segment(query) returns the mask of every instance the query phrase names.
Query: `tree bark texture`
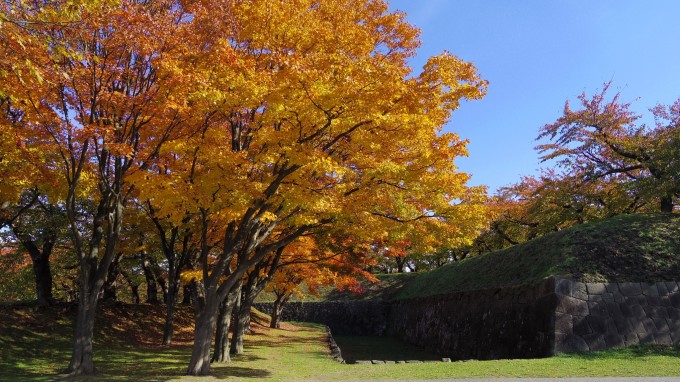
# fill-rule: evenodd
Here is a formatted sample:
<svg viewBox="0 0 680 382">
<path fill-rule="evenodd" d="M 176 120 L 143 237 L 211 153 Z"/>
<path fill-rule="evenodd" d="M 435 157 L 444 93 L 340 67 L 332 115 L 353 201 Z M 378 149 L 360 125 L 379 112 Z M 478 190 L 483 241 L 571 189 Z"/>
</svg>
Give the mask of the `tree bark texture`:
<svg viewBox="0 0 680 382">
<path fill-rule="evenodd" d="M 94 374 L 95 370 L 93 359 L 93 332 L 95 321 L 95 316 L 98 299 L 99 288 L 93 283 L 97 257 L 93 259 L 81 259 L 81 271 L 79 287 L 79 300 L 73 340 L 73 349 L 72 356 L 67 371 L 71 375 L 90 375 Z"/>
<path fill-rule="evenodd" d="M 150 262 L 144 257 L 142 257 L 142 266 L 144 275 L 146 280 L 147 288 L 147 303 L 154 304 L 159 303 L 158 296 L 158 290 L 156 281 L 155 277 L 151 268 Z"/>
<path fill-rule="evenodd" d="M 45 306 L 50 305 L 53 301 L 52 285 L 53 281 L 49 259 L 49 255 L 45 256 L 44 251 L 42 256 L 35 258 L 32 255 L 33 263 L 33 269 L 35 276 L 35 283 L 38 305 L 41 306 Z"/>
<path fill-rule="evenodd" d="M 673 197 L 671 195 L 667 195 L 660 198 L 660 208 L 661 212 L 666 213 L 672 213 L 674 209 Z"/>
<path fill-rule="evenodd" d="M 231 362 L 230 354 L 229 329 L 231 325 L 231 320 L 236 298 L 241 294 L 241 283 L 239 283 L 227 296 L 226 300 L 221 304 L 217 324 L 217 329 L 215 341 L 215 348 L 212 359 L 212 362 L 222 363 Z"/>
<path fill-rule="evenodd" d="M 172 343 L 172 339 L 174 331 L 174 318 L 176 302 L 178 297 L 178 284 L 172 281 L 171 280 L 170 285 L 166 299 L 166 321 L 164 325 L 163 345 L 169 345 Z"/>
<path fill-rule="evenodd" d="M 280 327 L 282 313 L 283 309 L 289 298 L 291 294 L 286 294 L 278 296 L 274 302 L 270 324 L 271 328 L 279 329 Z"/>
<path fill-rule="evenodd" d="M 218 293 L 206 293 L 205 305 L 199 311 L 196 318 L 194 344 L 192 350 L 192 354 L 187 373 L 194 376 L 207 376 L 210 372 L 210 355 L 213 333 L 214 333 L 217 319 L 217 311 L 219 306 L 219 302 L 216 298 Z"/>
</svg>

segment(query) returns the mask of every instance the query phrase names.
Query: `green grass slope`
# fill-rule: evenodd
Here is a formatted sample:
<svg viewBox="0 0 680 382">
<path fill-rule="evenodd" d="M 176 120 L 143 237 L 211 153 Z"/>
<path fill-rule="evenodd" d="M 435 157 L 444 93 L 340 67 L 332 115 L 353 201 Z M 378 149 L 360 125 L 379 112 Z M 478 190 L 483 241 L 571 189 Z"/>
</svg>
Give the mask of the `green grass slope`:
<svg viewBox="0 0 680 382">
<path fill-rule="evenodd" d="M 494 288 L 532 283 L 554 275 L 586 282 L 647 281 L 676 280 L 680 275 L 680 215 L 659 215 L 628 215 L 605 219 L 573 227 L 509 248 L 468 259 L 422 274 L 407 283 L 395 297 L 399 299 L 404 299 L 471 290 Z"/>
</svg>

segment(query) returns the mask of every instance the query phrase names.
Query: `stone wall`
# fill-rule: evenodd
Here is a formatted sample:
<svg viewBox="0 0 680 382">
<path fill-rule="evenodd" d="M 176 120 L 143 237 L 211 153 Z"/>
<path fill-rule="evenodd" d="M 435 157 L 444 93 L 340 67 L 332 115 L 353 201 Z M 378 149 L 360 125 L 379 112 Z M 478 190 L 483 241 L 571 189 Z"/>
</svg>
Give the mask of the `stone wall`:
<svg viewBox="0 0 680 382">
<path fill-rule="evenodd" d="M 370 301 L 303 303 L 288 303 L 284 309 L 283 320 L 317 322 L 329 326 L 335 335 L 390 335 L 453 359 L 486 359 L 547 357 L 559 353 L 587 351 L 640 344 L 680 344 L 680 286 L 675 282 L 639 283 L 583 283 L 552 277 L 536 285 L 475 291 L 388 302 Z M 259 303 L 256 308 L 271 313 L 272 303 Z"/>
<path fill-rule="evenodd" d="M 640 344 L 661 344 L 665 345 L 680 344 L 680 292 L 677 282 L 637 283 L 582 283 L 564 279 L 557 281 L 555 291 L 558 301 L 555 311 L 555 353 L 587 351 Z"/>
<path fill-rule="evenodd" d="M 298 321 L 320 323 L 329 326 L 334 335 L 354 335 L 377 336 L 385 335 L 386 331 L 387 317 L 390 310 L 390 303 L 378 301 L 349 301 L 347 302 L 290 302 L 285 305 L 282 315 L 282 321 Z M 253 306 L 266 313 L 271 314 L 273 307 L 273 303 L 257 303 Z"/>
<path fill-rule="evenodd" d="M 430 349 L 444 356 L 459 360 L 464 359 L 534 358 L 550 356 L 553 348 L 553 314 L 556 301 L 554 293 L 555 280 L 551 278 L 537 285 L 467 292 L 394 302 L 389 317 L 388 334 L 399 337 L 407 342 Z"/>
</svg>

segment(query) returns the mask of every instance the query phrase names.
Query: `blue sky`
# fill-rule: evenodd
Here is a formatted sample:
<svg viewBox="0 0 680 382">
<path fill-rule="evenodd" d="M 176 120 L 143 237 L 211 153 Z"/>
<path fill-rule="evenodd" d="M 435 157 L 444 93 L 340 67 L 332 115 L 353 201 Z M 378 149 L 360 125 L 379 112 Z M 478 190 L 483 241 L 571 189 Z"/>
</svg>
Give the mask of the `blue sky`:
<svg viewBox="0 0 680 382">
<path fill-rule="evenodd" d="M 456 161 L 460 169 L 473 175 L 471 185 L 488 185 L 491 192 L 502 186 L 517 182 L 522 175 L 536 174 L 541 165 L 535 148 L 539 128 L 559 118 L 566 99 L 574 101 L 581 92 L 592 94 L 602 88 L 603 83 L 613 80 L 613 90 L 621 91 L 623 101 L 633 101 L 633 111 L 648 114 L 647 110 L 658 103 L 670 104 L 680 97 L 680 1 L 580 0 L 389 0 L 391 8 L 407 12 L 409 21 L 422 29 L 422 46 L 411 64 L 417 72 L 428 57 L 447 50 L 467 61 L 475 63 L 482 77 L 490 82 L 488 94 L 483 100 L 463 103 L 445 129 L 470 140 L 469 148 L 470 156 Z"/>
</svg>

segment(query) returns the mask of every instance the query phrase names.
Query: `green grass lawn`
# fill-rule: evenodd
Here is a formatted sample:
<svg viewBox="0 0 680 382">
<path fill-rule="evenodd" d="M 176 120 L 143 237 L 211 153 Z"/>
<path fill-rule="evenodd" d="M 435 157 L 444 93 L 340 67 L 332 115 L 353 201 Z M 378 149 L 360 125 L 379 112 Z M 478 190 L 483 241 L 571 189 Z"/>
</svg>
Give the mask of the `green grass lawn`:
<svg viewBox="0 0 680 382">
<path fill-rule="evenodd" d="M 232 363 L 213 366 L 212 376 L 207 378 L 188 377 L 184 375 L 190 356 L 190 347 L 186 338 L 174 347 L 164 348 L 131 340 L 133 332 L 119 333 L 112 327 L 103 329 L 102 338 L 95 346 L 96 363 L 99 373 L 96 377 L 66 379 L 80 381 L 104 381 L 125 380 L 148 381 L 275 380 L 312 380 L 421 379 L 499 377 L 644 376 L 680 376 L 680 349 L 668 347 L 640 347 L 577 355 L 564 355 L 546 359 L 478 361 L 443 363 L 364 365 L 339 364 L 331 358 L 325 340 L 325 332 L 321 326 L 312 324 L 287 325 L 280 331 L 256 324 L 252 335 L 247 337 L 245 354 L 234 358 Z M 0 322 L 0 381 L 52 381 L 67 365 L 70 353 L 70 320 L 60 318 L 44 327 L 33 321 L 29 311 L 24 319 L 19 311 L 12 323 Z M 115 326 L 115 322 L 103 318 L 100 323 Z M 114 341 L 115 332 L 124 336 Z M 129 317 L 137 321 L 134 311 Z M 154 322 L 143 322 L 145 326 Z"/>
</svg>

